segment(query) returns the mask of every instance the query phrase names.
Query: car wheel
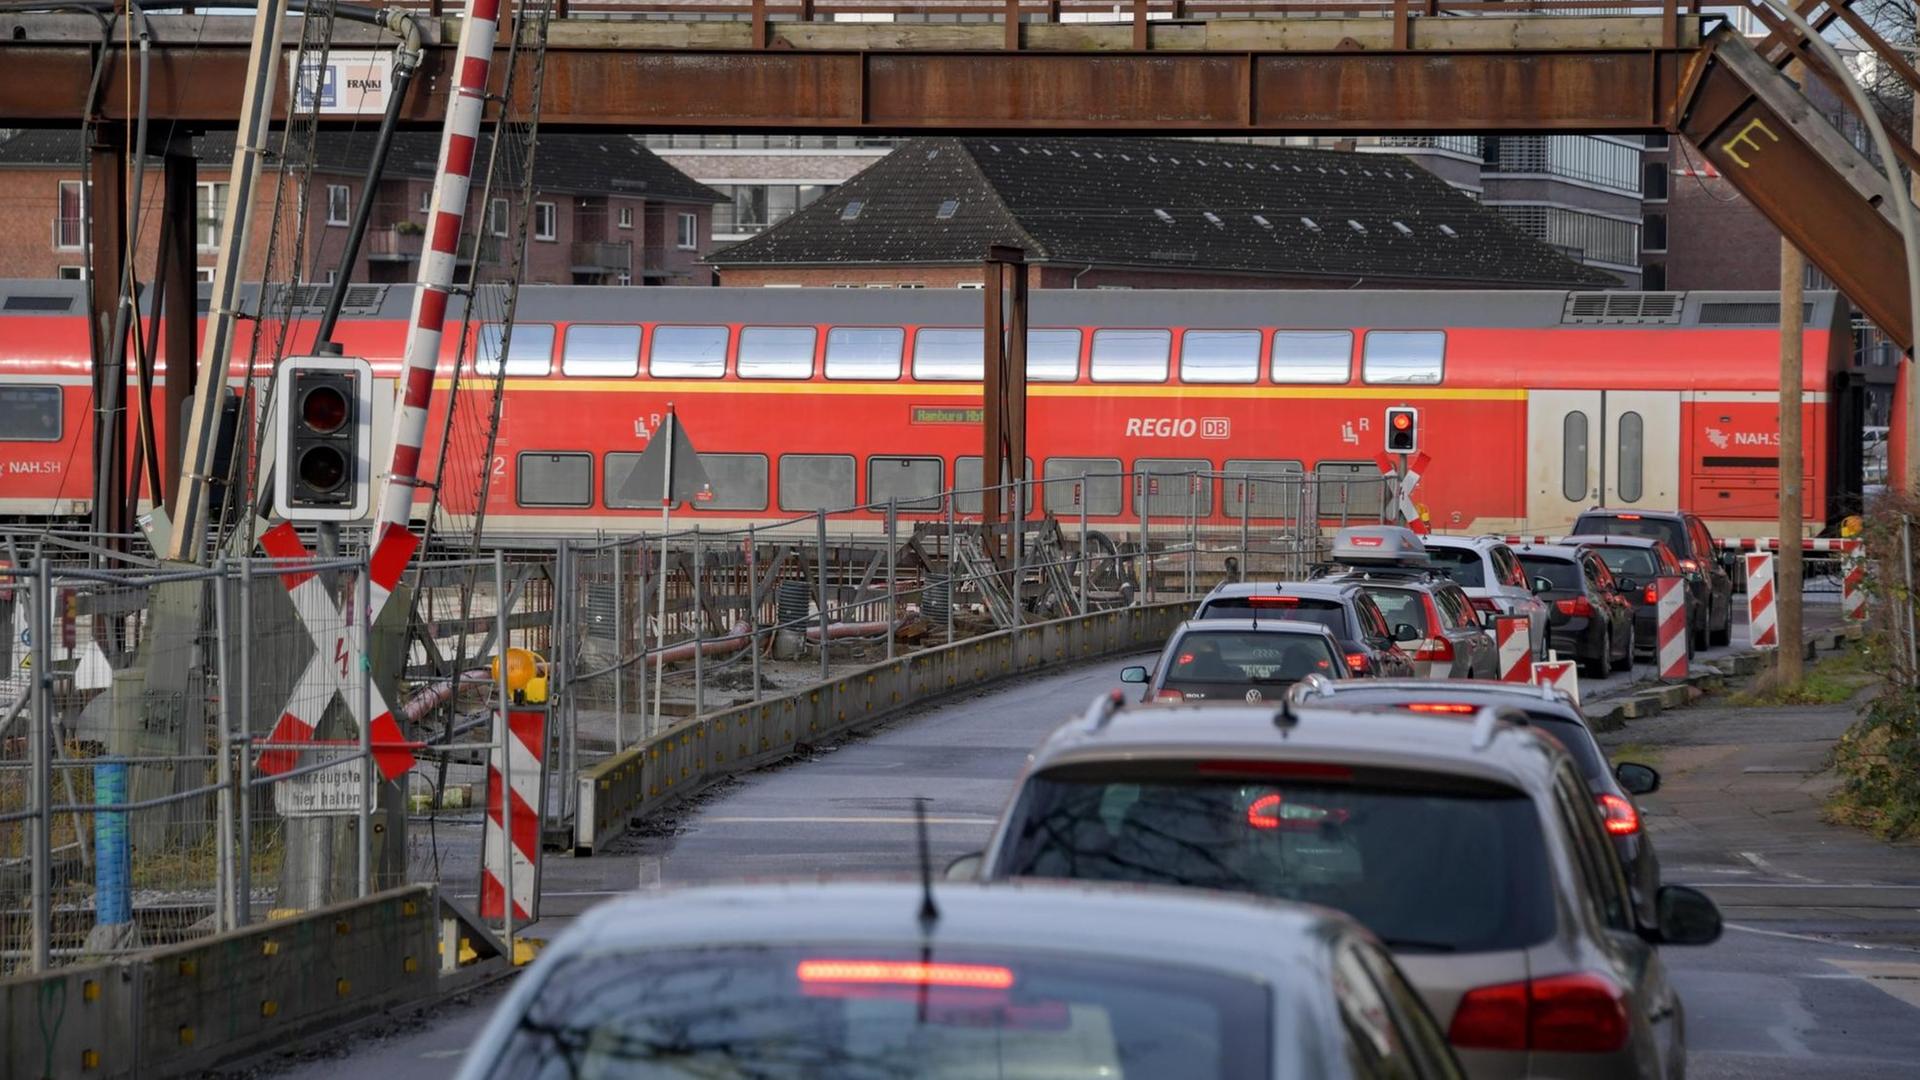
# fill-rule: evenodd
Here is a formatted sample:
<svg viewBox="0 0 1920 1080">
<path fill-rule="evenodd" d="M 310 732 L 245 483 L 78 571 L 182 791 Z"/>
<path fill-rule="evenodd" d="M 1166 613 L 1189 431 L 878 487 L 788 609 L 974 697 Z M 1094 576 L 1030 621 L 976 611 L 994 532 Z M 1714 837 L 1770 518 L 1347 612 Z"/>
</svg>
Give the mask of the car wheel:
<svg viewBox="0 0 1920 1080">
<path fill-rule="evenodd" d="M 1710 626 L 1710 612 L 1701 616 L 1696 627 L 1690 628 L 1689 637 L 1689 650 L 1695 650 L 1709 648 L 1711 635 Z"/>
<path fill-rule="evenodd" d="M 1592 678 L 1605 678 L 1610 672 L 1611 666 L 1612 644 L 1610 630 L 1602 641 L 1600 649 L 1593 658 L 1582 661 L 1582 675 Z"/>
<path fill-rule="evenodd" d="M 1627 638 L 1627 644 L 1619 661 L 1611 664 L 1611 671 L 1630 671 L 1634 664 L 1637 645 L 1634 631 L 1630 623 Z"/>
<path fill-rule="evenodd" d="M 1726 616 L 1721 628 L 1710 633 L 1710 644 L 1716 646 L 1726 646 L 1732 643 L 1732 600 L 1729 596 L 1726 612 Z"/>
</svg>

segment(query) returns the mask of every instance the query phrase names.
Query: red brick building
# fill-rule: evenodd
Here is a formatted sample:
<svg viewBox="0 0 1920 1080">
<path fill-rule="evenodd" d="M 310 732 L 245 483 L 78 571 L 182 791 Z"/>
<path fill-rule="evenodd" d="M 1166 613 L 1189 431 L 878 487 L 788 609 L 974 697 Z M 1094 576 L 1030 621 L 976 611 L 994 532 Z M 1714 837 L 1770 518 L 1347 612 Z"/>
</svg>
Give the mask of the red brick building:
<svg viewBox="0 0 1920 1080">
<path fill-rule="evenodd" d="M 548 134 L 539 140 L 532 197 L 524 200 L 518 184 L 497 182 L 479 222 L 481 235 L 467 240 L 461 271 L 477 253 L 482 281 L 504 277 L 510 243 L 525 219 L 527 238 L 524 283 L 709 285 L 713 275 L 699 262 L 710 249 L 713 207 L 726 198 L 671 167 L 632 138 Z M 247 276 L 324 283 L 336 276 L 372 146 L 372 134 L 321 132 L 316 139 L 309 195 L 300 199 L 300 170 L 270 170 L 262 176 L 248 230 Z M 77 131 L 23 131 L 0 143 L 0 274 L 11 277 L 80 277 L 85 263 L 82 173 L 86 150 Z M 418 271 L 439 137 L 430 133 L 397 134 L 350 280 L 372 282 L 410 282 Z M 194 139 L 199 174 L 196 236 L 200 277 L 211 280 L 230 176 L 233 140 L 229 132 Z M 152 161 L 144 183 L 138 274 L 152 275 L 161 206 L 161 168 Z M 470 214 L 480 208 L 480 185 L 476 183 Z M 488 159 L 484 140 L 476 160 Z"/>
</svg>

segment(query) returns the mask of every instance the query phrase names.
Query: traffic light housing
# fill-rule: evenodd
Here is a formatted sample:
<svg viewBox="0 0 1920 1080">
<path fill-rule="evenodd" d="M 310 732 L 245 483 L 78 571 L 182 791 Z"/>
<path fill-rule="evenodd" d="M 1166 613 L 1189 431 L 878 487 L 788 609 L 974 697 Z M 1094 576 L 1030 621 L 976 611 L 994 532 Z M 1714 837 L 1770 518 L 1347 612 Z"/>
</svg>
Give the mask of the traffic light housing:
<svg viewBox="0 0 1920 1080">
<path fill-rule="evenodd" d="M 1397 406 L 1386 409 L 1386 449 L 1388 453 L 1411 454 L 1418 450 L 1418 410 L 1413 407 Z"/>
<path fill-rule="evenodd" d="M 370 365 L 364 359 L 326 356 L 289 358 L 280 367 L 274 401 L 277 436 L 275 470 L 275 510 L 289 521 L 349 521 L 366 517 L 370 502 L 373 377 Z"/>
</svg>

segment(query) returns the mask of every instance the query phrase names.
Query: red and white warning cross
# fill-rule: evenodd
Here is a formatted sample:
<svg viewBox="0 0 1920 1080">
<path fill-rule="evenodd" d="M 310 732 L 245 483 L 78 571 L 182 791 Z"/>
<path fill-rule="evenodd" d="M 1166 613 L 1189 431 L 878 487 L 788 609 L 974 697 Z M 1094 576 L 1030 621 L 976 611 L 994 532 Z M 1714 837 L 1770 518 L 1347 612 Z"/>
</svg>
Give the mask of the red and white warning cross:
<svg viewBox="0 0 1920 1080">
<path fill-rule="evenodd" d="M 1865 561 L 1861 547 L 1855 547 L 1847 550 L 1842 560 L 1842 606 L 1843 618 L 1848 621 L 1858 621 L 1866 619 Z"/>
<path fill-rule="evenodd" d="M 1577 665 L 1573 660 L 1560 660 L 1556 658 L 1545 661 L 1537 661 L 1532 664 L 1532 680 L 1535 685 L 1547 686 L 1568 694 L 1574 704 L 1578 705 L 1580 698 Z"/>
<path fill-rule="evenodd" d="M 483 872 L 479 913 L 484 920 L 504 921 L 505 902 L 510 886 L 515 924 L 538 918 L 538 877 L 541 843 L 541 812 L 544 805 L 544 758 L 546 718 L 545 710 L 507 711 L 505 730 L 501 730 L 500 714 L 496 711 L 496 732 L 488 769 Z"/>
<path fill-rule="evenodd" d="M 1658 577 L 1656 581 L 1657 660 L 1660 678 L 1664 680 L 1684 680 L 1688 673 L 1688 641 L 1689 629 L 1686 616 L 1685 594 L 1686 582 L 1681 577 Z"/>
<path fill-rule="evenodd" d="M 1496 629 L 1501 681 L 1524 683 L 1530 682 L 1533 648 L 1530 638 L 1531 628 L 1530 618 L 1525 615 L 1499 615 L 1496 620 Z"/>
<path fill-rule="evenodd" d="M 312 743 L 315 731 L 336 693 L 343 699 L 357 727 L 368 727 L 370 718 L 363 714 L 360 687 L 351 677 L 354 668 L 365 664 L 364 620 L 349 619 L 315 572 L 295 569 L 280 574 L 299 619 L 312 641 L 314 652 L 267 741 L 275 744 Z M 377 687 L 369 683 L 365 690 L 373 712 L 368 730 L 374 759 L 387 780 L 397 779 L 412 768 L 415 757 Z M 261 546 L 271 558 L 291 562 L 308 561 L 312 558 L 290 523 L 283 523 L 262 535 Z M 264 750 L 257 765 L 264 775 L 277 775 L 293 769 L 299 752 L 286 748 Z"/>
<path fill-rule="evenodd" d="M 1755 648 L 1772 648 L 1778 646 L 1774 565 L 1774 555 L 1761 552 L 1744 554 L 1746 572 L 1749 619 L 1748 631 L 1750 645 Z"/>
<path fill-rule="evenodd" d="M 1395 463 L 1392 456 L 1384 452 L 1378 454 L 1376 460 L 1393 493 L 1394 504 L 1398 515 L 1409 529 L 1418 534 L 1426 534 L 1431 530 L 1411 496 L 1430 462 L 1430 456 L 1423 451 L 1412 455 L 1404 479 L 1398 476 Z"/>
</svg>

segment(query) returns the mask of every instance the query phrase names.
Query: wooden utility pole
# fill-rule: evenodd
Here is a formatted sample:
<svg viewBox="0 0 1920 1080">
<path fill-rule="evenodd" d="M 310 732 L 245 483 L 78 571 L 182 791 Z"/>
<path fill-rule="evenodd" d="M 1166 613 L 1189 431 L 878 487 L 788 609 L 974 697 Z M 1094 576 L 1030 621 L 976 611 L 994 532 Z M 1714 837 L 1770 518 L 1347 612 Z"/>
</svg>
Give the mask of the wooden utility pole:
<svg viewBox="0 0 1920 1080">
<path fill-rule="evenodd" d="M 1803 677 L 1802 620 L 1802 562 L 1801 539 L 1803 516 L 1802 384 L 1805 257 L 1784 235 L 1781 241 L 1779 307 L 1780 353 L 1778 433 L 1779 516 L 1777 533 L 1781 543 L 1776 562 L 1777 630 L 1779 643 L 1776 673 L 1778 686 L 1796 686 Z M 1804 66 L 1798 59 L 1789 65 L 1787 77 L 1797 84 L 1804 84 Z"/>
<path fill-rule="evenodd" d="M 982 539 L 985 549 L 997 562 L 1013 553 L 1025 515 L 1024 494 L 1014 483 L 1025 479 L 1027 288 L 1027 269 L 1021 248 L 993 244 L 985 259 L 983 329 L 984 355 L 982 493 Z M 1012 523 L 1013 544 L 1002 550 L 998 530 L 1004 506 Z M 1003 504 L 1003 492 L 1012 491 L 1011 500 Z"/>
</svg>

